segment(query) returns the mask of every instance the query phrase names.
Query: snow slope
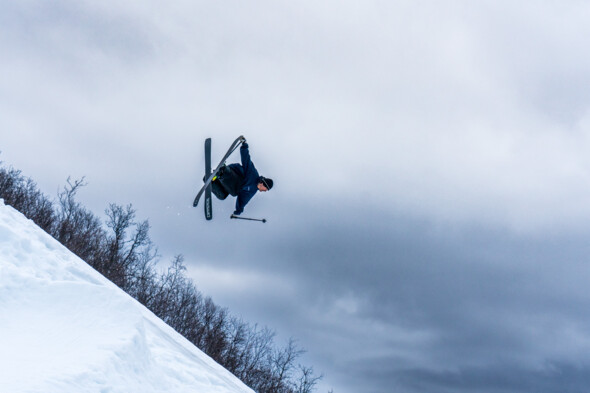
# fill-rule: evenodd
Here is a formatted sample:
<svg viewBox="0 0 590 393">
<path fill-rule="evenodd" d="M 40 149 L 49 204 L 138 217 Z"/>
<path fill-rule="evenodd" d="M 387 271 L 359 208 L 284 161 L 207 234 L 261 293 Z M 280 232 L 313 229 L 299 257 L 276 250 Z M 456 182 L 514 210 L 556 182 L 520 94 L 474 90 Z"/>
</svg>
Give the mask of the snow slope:
<svg viewBox="0 0 590 393">
<path fill-rule="evenodd" d="M 253 391 L 172 329 L 152 313 L 94 270 L 21 214 L 0 200 L 0 391 L 10 393 L 81 393 L 85 392 L 110 393 L 188 392 L 211 393 L 253 393 Z"/>
</svg>

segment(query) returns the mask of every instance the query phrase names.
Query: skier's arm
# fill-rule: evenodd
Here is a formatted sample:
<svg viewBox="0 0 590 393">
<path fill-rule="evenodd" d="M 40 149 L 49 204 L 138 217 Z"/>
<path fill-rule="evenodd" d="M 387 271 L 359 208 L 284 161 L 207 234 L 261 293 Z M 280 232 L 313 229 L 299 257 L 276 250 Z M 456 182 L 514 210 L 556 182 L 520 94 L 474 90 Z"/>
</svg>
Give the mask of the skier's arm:
<svg viewBox="0 0 590 393">
<path fill-rule="evenodd" d="M 246 176 L 253 166 L 249 152 L 249 145 L 245 142 L 241 145 L 240 149 L 240 153 L 242 166 L 246 175 Z"/>
<path fill-rule="evenodd" d="M 243 212 L 246 205 L 254 195 L 254 193 L 250 193 L 242 191 L 238 195 L 236 199 L 236 203 L 235 208 L 234 215 L 239 215 Z"/>
</svg>

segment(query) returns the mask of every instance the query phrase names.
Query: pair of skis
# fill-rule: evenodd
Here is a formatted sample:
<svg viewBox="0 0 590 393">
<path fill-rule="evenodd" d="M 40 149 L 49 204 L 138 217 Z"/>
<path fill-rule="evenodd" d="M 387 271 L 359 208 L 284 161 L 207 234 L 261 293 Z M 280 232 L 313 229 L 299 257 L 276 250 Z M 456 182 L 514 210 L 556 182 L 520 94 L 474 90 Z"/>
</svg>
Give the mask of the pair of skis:
<svg viewBox="0 0 590 393">
<path fill-rule="evenodd" d="M 193 202 L 193 207 L 197 206 L 201 197 L 205 194 L 205 202 L 204 206 L 205 216 L 207 220 L 211 220 L 213 216 L 212 213 L 212 198 L 211 183 L 221 168 L 222 168 L 229 157 L 241 144 L 245 142 L 244 136 L 240 136 L 235 139 L 215 169 L 211 172 L 211 138 L 207 138 L 205 141 L 205 173 L 206 179 L 202 187 L 197 194 Z M 232 214 L 231 218 L 252 221 L 258 221 L 266 223 L 266 219 L 256 219 L 240 217 Z"/>
</svg>

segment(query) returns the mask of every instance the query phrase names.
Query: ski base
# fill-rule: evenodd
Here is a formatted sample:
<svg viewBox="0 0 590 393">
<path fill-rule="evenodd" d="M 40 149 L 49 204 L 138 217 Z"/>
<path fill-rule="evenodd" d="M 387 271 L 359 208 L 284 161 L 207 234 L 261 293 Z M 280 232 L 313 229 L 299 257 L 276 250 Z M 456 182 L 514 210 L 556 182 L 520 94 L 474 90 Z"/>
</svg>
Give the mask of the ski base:
<svg viewBox="0 0 590 393">
<path fill-rule="evenodd" d="M 212 209 L 212 186 L 210 183 L 205 189 L 205 196 L 204 211 L 206 220 L 210 220 L 213 218 Z M 211 138 L 207 138 L 205 141 L 205 176 L 208 177 L 211 175 Z"/>
</svg>

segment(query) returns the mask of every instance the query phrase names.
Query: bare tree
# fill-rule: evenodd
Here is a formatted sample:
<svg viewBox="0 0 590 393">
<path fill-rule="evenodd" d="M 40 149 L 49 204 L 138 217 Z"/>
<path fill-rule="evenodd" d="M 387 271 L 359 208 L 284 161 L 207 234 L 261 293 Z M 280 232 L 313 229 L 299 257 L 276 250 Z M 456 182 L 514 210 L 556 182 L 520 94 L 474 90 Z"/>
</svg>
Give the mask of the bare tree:
<svg viewBox="0 0 590 393">
<path fill-rule="evenodd" d="M 227 344 L 222 355 L 222 362 L 227 370 L 236 375 L 243 364 L 247 348 L 249 327 L 243 320 L 236 318 L 231 318 L 226 327 Z"/>
<path fill-rule="evenodd" d="M 298 348 L 295 341 L 292 337 L 288 342 L 287 346 L 281 349 L 275 350 L 271 357 L 271 368 L 273 377 L 272 378 L 269 392 L 284 392 L 293 371 L 295 361 L 304 351 Z"/>
<path fill-rule="evenodd" d="M 92 265 L 96 264 L 102 259 L 101 255 L 103 247 L 101 242 L 104 238 L 104 232 L 100 220 L 75 200 L 75 196 L 79 189 L 85 185 L 84 178 L 73 182 L 68 177 L 67 184 L 58 196 L 59 202 L 56 223 L 53 229 L 52 235 L 74 253 Z"/>
<path fill-rule="evenodd" d="M 249 331 L 244 347 L 236 374 L 242 381 L 255 390 L 260 392 L 265 383 L 264 382 L 271 374 L 269 365 L 269 361 L 273 349 L 275 333 L 267 327 L 260 329 L 255 324 Z"/>
<path fill-rule="evenodd" d="M 312 367 L 306 367 L 299 364 L 300 375 L 297 381 L 294 386 L 293 393 L 311 393 L 317 384 L 323 377 L 322 375 L 318 376 L 314 376 L 314 372 Z"/>
<path fill-rule="evenodd" d="M 13 207 L 22 213 L 28 218 L 32 220 L 44 230 L 50 233 L 54 224 L 55 218 L 53 203 L 43 194 L 37 189 L 37 185 L 32 179 L 24 177 L 19 170 L 0 168 L 0 198 L 4 199 L 4 203 Z"/>
<path fill-rule="evenodd" d="M 108 277 L 119 286 L 128 292 L 131 291 L 130 284 L 135 276 L 136 270 L 143 269 L 151 263 L 157 256 L 157 252 L 153 247 L 149 234 L 149 224 L 147 220 L 137 223 L 134 221 L 136 213 L 131 204 L 124 207 L 112 203 L 105 212 L 108 218 L 107 223 L 107 227 L 111 229 L 111 234 L 107 239 L 106 256 L 103 268 L 107 273 Z M 135 227 L 135 232 L 128 238 L 127 233 L 131 227 Z"/>
</svg>

